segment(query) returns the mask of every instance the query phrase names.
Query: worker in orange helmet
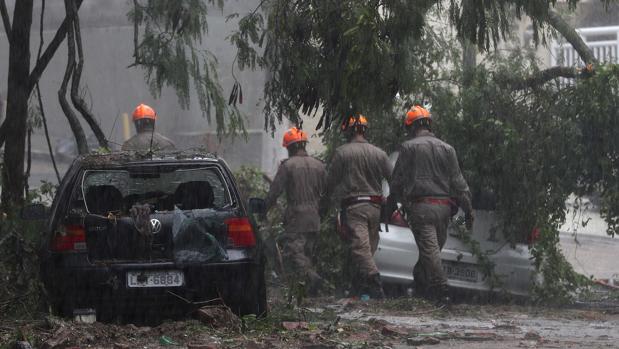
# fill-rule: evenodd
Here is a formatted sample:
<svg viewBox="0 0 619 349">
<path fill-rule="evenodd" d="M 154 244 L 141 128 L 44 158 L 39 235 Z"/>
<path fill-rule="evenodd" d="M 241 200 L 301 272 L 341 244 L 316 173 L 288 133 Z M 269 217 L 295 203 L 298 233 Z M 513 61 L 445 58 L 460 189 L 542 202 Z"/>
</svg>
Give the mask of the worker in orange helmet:
<svg viewBox="0 0 619 349">
<path fill-rule="evenodd" d="M 288 149 L 289 158 L 281 162 L 266 198 L 266 205 L 267 211 L 275 205 L 278 197 L 285 191 L 287 203 L 284 218 L 284 232 L 279 239 L 279 243 L 282 248 L 282 257 L 284 261 L 286 278 L 290 284 L 305 280 L 307 294 L 314 297 L 329 284 L 317 273 L 313 266 L 312 256 L 316 255 L 314 250 L 319 234 L 320 227 L 319 206 L 320 195 L 323 191 L 326 178 L 325 165 L 319 160 L 308 155 L 306 148 L 308 140 L 307 134 L 296 126 L 285 132 L 283 139 L 283 147 Z"/>
<path fill-rule="evenodd" d="M 175 146 L 173 142 L 155 131 L 155 123 L 157 116 L 155 110 L 149 106 L 144 104 L 140 104 L 135 109 L 132 115 L 133 120 L 136 128 L 137 134 L 125 142 L 122 147 L 122 151 L 168 151 L 175 150 Z"/>
<path fill-rule="evenodd" d="M 446 275 L 442 267 L 440 252 L 446 241 L 448 224 L 452 215 L 456 214 L 459 206 L 464 210 L 467 229 L 472 229 L 473 217 L 470 191 L 460 169 L 454 148 L 436 137 L 432 132 L 432 117 L 428 110 L 418 105 L 413 105 L 407 113 L 403 124 L 412 138 L 402 143 L 390 185 L 390 202 L 400 202 L 402 205 L 419 250 L 419 259 L 413 270 L 415 289 L 421 295 L 443 304 L 449 303 Z"/>
<path fill-rule="evenodd" d="M 350 257 L 348 268 L 352 275 L 352 292 L 357 295 L 367 294 L 372 298 L 381 299 L 385 297 L 379 272 L 373 258 L 378 245 L 380 224 L 381 206 L 383 202 L 382 189 L 382 180 L 390 180 L 392 167 L 388 157 L 385 152 L 367 141 L 366 136 L 369 124 L 365 116 L 358 114 L 345 119 L 341 128 L 349 142 L 337 148 L 330 165 L 327 186 L 321 208 L 323 216 L 325 214 L 332 195 L 340 203 L 340 235 L 349 247 Z"/>
</svg>

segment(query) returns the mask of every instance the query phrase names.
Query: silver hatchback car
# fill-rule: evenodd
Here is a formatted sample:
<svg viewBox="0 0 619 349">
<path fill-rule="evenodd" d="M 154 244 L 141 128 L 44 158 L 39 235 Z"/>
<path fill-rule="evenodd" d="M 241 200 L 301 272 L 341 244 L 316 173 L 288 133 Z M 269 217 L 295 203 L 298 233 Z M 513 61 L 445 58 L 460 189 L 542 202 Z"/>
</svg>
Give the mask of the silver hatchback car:
<svg viewBox="0 0 619 349">
<path fill-rule="evenodd" d="M 535 277 L 533 261 L 527 244 L 520 244 L 512 245 L 505 240 L 498 229 L 498 219 L 495 212 L 491 211 L 475 210 L 475 221 L 471 237 L 478 242 L 481 250 L 487 253 L 490 260 L 495 264 L 494 269 L 495 274 L 502 280 L 500 287 L 492 289 L 475 256 L 471 253 L 471 249 L 458 236 L 454 224 L 450 224 L 447 240 L 441 254 L 444 269 L 446 273 L 450 287 L 475 291 L 503 291 L 516 296 L 528 296 L 532 283 Z M 381 224 L 380 241 L 374 258 L 384 283 L 388 284 L 411 285 L 414 280 L 412 271 L 419 257 L 419 252 L 412 233 L 405 221 L 397 212 L 392 218 L 387 230 L 384 224 Z M 397 158 L 397 152 L 389 156 L 394 163 Z M 384 191 L 388 193 L 388 187 L 384 184 Z"/>
</svg>

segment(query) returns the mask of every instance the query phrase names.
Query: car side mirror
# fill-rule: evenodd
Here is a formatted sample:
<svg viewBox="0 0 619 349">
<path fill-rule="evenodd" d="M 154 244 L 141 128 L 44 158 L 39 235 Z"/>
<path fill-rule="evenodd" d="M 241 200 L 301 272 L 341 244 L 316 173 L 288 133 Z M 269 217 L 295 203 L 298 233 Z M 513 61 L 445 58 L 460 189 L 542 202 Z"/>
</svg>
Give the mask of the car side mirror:
<svg viewBox="0 0 619 349">
<path fill-rule="evenodd" d="M 250 214 L 256 214 L 261 215 L 266 214 L 266 204 L 264 199 L 258 198 L 250 198 L 248 201 L 248 209 Z"/>
<path fill-rule="evenodd" d="M 48 208 L 44 205 L 40 203 L 35 204 L 31 204 L 26 206 L 22 208 L 20 217 L 24 220 L 29 220 L 33 221 L 38 220 L 44 220 L 48 218 Z"/>
</svg>

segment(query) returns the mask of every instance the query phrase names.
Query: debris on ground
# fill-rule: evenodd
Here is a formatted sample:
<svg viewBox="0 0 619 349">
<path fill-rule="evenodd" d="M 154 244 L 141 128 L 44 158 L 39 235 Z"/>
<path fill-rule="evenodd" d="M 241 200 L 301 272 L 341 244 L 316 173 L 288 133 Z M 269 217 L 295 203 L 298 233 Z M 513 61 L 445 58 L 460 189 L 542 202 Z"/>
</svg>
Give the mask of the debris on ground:
<svg viewBox="0 0 619 349">
<path fill-rule="evenodd" d="M 493 341 L 497 339 L 497 334 L 493 332 L 466 332 L 462 335 L 459 335 L 454 337 L 454 338 L 467 341 Z"/>
<path fill-rule="evenodd" d="M 43 349 L 51 349 L 58 348 L 67 343 L 70 337 L 71 332 L 68 328 L 63 326 L 58 328 L 54 333 L 51 338 L 47 339 L 42 346 Z"/>
<path fill-rule="evenodd" d="M 287 330 L 295 330 L 299 329 L 308 330 L 309 328 L 309 326 L 307 322 L 293 322 L 285 321 L 283 322 L 282 323 L 282 327 Z"/>
<path fill-rule="evenodd" d="M 167 336 L 164 335 L 159 338 L 159 344 L 165 346 L 176 346 L 180 344 L 178 343 L 171 338 Z"/>
<path fill-rule="evenodd" d="M 187 345 L 187 349 L 218 349 L 220 348 L 217 344 L 211 343 L 188 343 Z"/>
<path fill-rule="evenodd" d="M 206 306 L 199 309 L 194 312 L 194 317 L 201 321 L 203 324 L 208 325 L 214 328 L 230 328 L 239 329 L 241 322 L 240 318 L 231 311 L 229 307 L 221 305 L 219 306 Z"/>
<path fill-rule="evenodd" d="M 388 325 L 384 325 L 381 330 L 381 334 L 385 336 L 404 336 L 408 335 L 408 332 L 404 329 L 399 327 Z"/>
<path fill-rule="evenodd" d="M 34 349 L 28 341 L 17 341 L 15 344 L 14 348 L 17 349 Z"/>
<path fill-rule="evenodd" d="M 350 348 L 458 347 L 463 348 L 491 347 L 512 348 L 534 348 L 543 345 L 553 347 L 573 347 L 606 348 L 619 341 L 619 335 L 609 330 L 619 327 L 619 315 L 591 309 L 587 310 L 501 305 L 476 305 L 456 304 L 448 310 L 436 311 L 431 305 L 405 299 L 348 303 L 348 307 L 330 307 L 338 302 L 332 298 L 307 299 L 303 307 L 292 306 L 284 302 L 271 301 L 269 314 L 263 318 L 247 316 L 240 319 L 224 306 L 213 306 L 201 308 L 193 314 L 195 319 L 167 320 L 156 326 L 148 327 L 138 321 L 126 324 L 96 322 L 91 324 L 42 315 L 38 320 L 0 321 L 0 347 L 14 348 L 16 340 L 29 342 L 31 348 L 112 348 L 116 349 L 139 348 L 238 349 L 295 348 L 315 349 Z"/>
<path fill-rule="evenodd" d="M 541 340 L 541 337 L 537 332 L 533 331 L 529 331 L 524 335 L 524 339 L 527 340 L 532 340 L 537 341 Z"/>
<path fill-rule="evenodd" d="M 417 337 L 408 338 L 406 341 L 407 345 L 411 345 L 415 346 L 422 345 L 431 345 L 438 344 L 440 343 L 440 339 L 433 337 L 423 337 L 415 336 Z"/>
</svg>

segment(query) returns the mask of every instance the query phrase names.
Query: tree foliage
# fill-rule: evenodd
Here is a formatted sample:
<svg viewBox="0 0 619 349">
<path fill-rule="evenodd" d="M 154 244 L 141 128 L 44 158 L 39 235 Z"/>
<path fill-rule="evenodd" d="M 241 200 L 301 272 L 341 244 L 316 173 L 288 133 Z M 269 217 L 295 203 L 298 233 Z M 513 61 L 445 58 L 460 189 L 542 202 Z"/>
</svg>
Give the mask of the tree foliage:
<svg viewBox="0 0 619 349">
<path fill-rule="evenodd" d="M 322 109 L 321 120 L 328 152 L 341 141 L 335 125 L 352 112 L 361 112 L 370 117 L 370 140 L 391 153 L 405 137 L 401 117 L 413 100 L 431 106 L 436 134 L 456 147 L 466 177 L 474 196 L 475 208 L 496 210 L 501 218 L 499 230 L 510 242 L 525 242 L 534 228 L 542 231 L 542 241 L 531 250 L 546 281 L 557 286 L 540 295 L 568 299 L 572 290 L 585 280 L 575 274 L 558 250 L 558 228 L 566 219 L 566 198 L 572 194 L 583 195 L 598 191 L 602 198 L 602 212 L 609 224 L 609 234 L 615 234 L 619 225 L 619 196 L 617 143 L 618 83 L 618 65 L 599 65 L 577 34 L 554 10 L 555 1 L 450 1 L 446 8 L 438 1 L 353 1 L 329 2 L 303 1 L 291 2 L 274 0 L 264 2 L 265 17 L 258 11 L 245 16 L 233 41 L 239 49 L 240 68 L 260 66 L 269 70 L 272 76 L 265 86 L 265 126 L 272 128 L 282 118 L 298 121 L 298 112 L 309 114 Z M 532 51 L 512 47 L 508 42 L 513 20 L 525 14 L 532 18 L 534 43 L 543 43 L 551 29 L 561 34 L 575 47 L 585 62 L 594 64 L 594 68 L 558 67 L 542 70 Z M 460 64 L 463 42 L 475 44 L 484 54 L 482 64 L 466 69 Z M 433 18 L 446 19 L 450 23 L 432 23 Z M 572 10 L 578 1 L 567 2 Z M 500 41 L 503 48 L 492 50 Z M 558 77 L 569 78 L 570 85 Z"/>
<path fill-rule="evenodd" d="M 244 129 L 242 114 L 234 107 L 229 108 L 224 97 L 218 79 L 216 58 L 209 51 L 200 49 L 202 38 L 208 29 L 207 17 L 209 3 L 223 8 L 223 0 L 187 0 L 177 1 L 155 0 L 142 1 L 133 0 L 134 8 L 128 15 L 134 24 L 135 65 L 145 68 L 145 77 L 150 87 L 151 92 L 155 97 L 159 96 L 163 87 L 168 86 L 174 89 L 181 107 L 189 108 L 191 92 L 195 91 L 203 115 L 211 122 L 213 117 L 219 134 Z"/>
<path fill-rule="evenodd" d="M 261 2 L 260 11 L 254 11 L 240 19 L 238 31 L 230 37 L 239 50 L 238 63 L 240 68 L 260 66 L 270 71 L 270 78 L 265 85 L 265 127 L 274 128 L 276 122 L 286 117 L 296 123 L 299 112 L 307 114 L 321 110 L 319 126 L 328 129 L 332 123 L 338 124 L 345 116 L 355 112 L 372 112 L 389 109 L 397 95 L 405 96 L 416 90 L 414 72 L 444 63 L 440 61 L 420 62 L 415 57 L 424 54 L 413 43 L 422 39 L 432 28 L 430 11 L 438 12 L 456 32 L 455 38 L 475 44 L 483 51 L 488 50 L 510 35 L 515 20 L 527 14 L 532 19 L 535 42 L 544 42 L 548 32 L 548 24 L 553 25 L 557 23 L 550 20 L 556 1 L 509 0 L 489 1 L 474 0 L 445 2 L 428 0 L 403 1 L 385 0 L 359 1 L 300 1 L 266 0 Z M 573 8 L 579 1 L 569 0 L 568 7 Z"/>
</svg>

